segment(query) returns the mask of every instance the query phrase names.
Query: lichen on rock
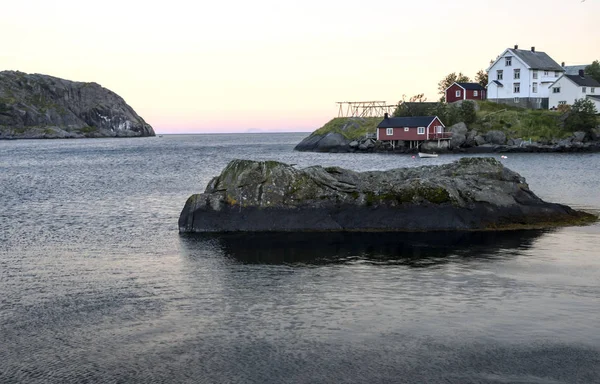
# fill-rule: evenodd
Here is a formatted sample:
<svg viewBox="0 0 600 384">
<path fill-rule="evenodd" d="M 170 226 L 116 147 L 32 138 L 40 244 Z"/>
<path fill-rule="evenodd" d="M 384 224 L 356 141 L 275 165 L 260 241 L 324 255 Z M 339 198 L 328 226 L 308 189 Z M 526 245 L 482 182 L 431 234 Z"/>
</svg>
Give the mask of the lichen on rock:
<svg viewBox="0 0 600 384">
<path fill-rule="evenodd" d="M 365 172 L 357 172 L 337 167 L 312 166 L 304 169 L 273 161 L 232 160 L 219 175 L 211 181 L 204 192 L 189 199 L 180 215 L 179 226 L 181 232 L 291 231 L 416 231 L 439 230 L 477 230 L 511 228 L 535 228 L 594 220 L 594 216 L 573 210 L 567 206 L 544 202 L 531 191 L 523 177 L 507 168 L 493 158 L 463 158 L 450 164 Z"/>
</svg>

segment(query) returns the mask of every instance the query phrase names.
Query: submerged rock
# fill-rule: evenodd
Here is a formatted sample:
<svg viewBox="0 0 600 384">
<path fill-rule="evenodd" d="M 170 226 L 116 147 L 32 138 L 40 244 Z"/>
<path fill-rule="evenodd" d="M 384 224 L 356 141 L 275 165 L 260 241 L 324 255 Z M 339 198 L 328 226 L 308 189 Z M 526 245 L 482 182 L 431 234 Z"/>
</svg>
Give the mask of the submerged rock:
<svg viewBox="0 0 600 384">
<path fill-rule="evenodd" d="M 153 129 L 117 94 L 95 83 L 75 82 L 41 74 L 27 74 L 15 71 L 1 71 L 0 76 L 0 139 L 23 138 L 59 138 L 155 136 Z"/>
<path fill-rule="evenodd" d="M 523 177 L 491 158 L 463 158 L 451 164 L 397 169 L 386 171 L 357 172 L 336 167 L 314 166 L 302 169 L 274 161 L 261 162 L 245 160 L 235 160 L 229 163 L 219 176 L 211 180 L 204 193 L 192 195 L 186 202 L 179 219 L 179 232 L 315 231 L 413 231 L 536 228 L 579 223 L 594 220 L 595 216 L 574 210 L 563 205 L 544 202 L 530 190 Z"/>
</svg>

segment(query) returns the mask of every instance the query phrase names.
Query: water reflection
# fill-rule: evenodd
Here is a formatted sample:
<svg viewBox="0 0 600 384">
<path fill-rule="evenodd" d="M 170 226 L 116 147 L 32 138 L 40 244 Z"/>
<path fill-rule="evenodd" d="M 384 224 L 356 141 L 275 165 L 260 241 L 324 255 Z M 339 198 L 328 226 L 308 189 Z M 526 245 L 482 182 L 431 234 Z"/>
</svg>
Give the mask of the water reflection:
<svg viewBox="0 0 600 384">
<path fill-rule="evenodd" d="M 181 235 L 180 239 L 183 251 L 189 258 L 197 258 L 208 253 L 218 253 L 237 262 L 248 264 L 297 264 L 314 265 L 350 263 L 394 264 L 422 267 L 446 263 L 457 258 L 493 259 L 513 255 L 516 251 L 530 248 L 536 239 L 551 231 L 548 230 L 529 230 L 525 231 L 481 232 L 385 233 L 267 233 L 205 234 Z"/>
</svg>

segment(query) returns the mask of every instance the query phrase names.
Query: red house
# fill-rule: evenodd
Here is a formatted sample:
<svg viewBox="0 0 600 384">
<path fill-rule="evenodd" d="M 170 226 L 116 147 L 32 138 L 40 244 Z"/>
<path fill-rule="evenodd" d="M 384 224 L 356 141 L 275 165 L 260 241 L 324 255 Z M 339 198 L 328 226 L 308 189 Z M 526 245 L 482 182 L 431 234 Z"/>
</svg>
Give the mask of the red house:
<svg viewBox="0 0 600 384">
<path fill-rule="evenodd" d="M 445 127 L 437 116 L 413 117 L 388 117 L 386 113 L 383 120 L 377 127 L 377 140 L 391 142 L 393 149 L 401 145 L 408 146 L 411 148 L 416 147 L 426 141 L 441 140 L 448 140 L 452 137 L 450 132 L 445 132 Z"/>
<path fill-rule="evenodd" d="M 486 100 L 486 89 L 478 83 L 462 83 L 454 82 L 451 86 L 446 89 L 445 94 L 445 99 L 447 103 L 452 103 L 461 100 Z"/>
</svg>

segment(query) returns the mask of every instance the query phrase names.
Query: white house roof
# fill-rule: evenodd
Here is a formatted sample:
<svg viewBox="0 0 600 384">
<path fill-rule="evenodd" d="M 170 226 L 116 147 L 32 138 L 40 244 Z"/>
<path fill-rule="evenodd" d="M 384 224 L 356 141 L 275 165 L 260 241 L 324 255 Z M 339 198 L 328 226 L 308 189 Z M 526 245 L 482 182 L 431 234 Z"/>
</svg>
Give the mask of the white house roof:
<svg viewBox="0 0 600 384">
<path fill-rule="evenodd" d="M 580 70 L 585 70 L 585 69 L 589 64 L 587 65 L 577 65 L 567 66 L 563 67 L 566 75 L 578 75 Z"/>
<path fill-rule="evenodd" d="M 565 70 L 562 67 L 548 55 L 544 52 L 528 50 L 514 49 L 510 49 L 511 52 L 520 59 L 532 69 L 544 70 L 563 71 Z"/>
</svg>

